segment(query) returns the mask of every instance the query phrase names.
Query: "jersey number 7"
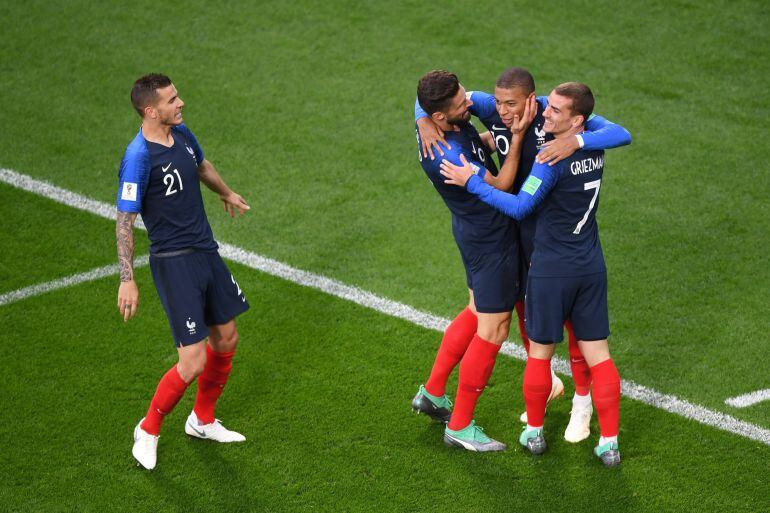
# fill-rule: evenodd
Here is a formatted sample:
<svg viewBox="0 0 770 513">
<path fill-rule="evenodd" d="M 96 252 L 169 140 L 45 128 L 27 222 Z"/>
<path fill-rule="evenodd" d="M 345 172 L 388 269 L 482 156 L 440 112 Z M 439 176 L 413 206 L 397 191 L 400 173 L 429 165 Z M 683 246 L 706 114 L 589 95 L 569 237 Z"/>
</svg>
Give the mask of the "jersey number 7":
<svg viewBox="0 0 770 513">
<path fill-rule="evenodd" d="M 593 181 L 584 184 L 584 190 L 595 189 L 594 194 L 591 200 L 588 208 L 586 212 L 581 220 L 577 225 L 572 234 L 580 234 L 580 231 L 587 221 L 591 211 L 594 207 L 600 190 L 601 179 Z"/>
</svg>

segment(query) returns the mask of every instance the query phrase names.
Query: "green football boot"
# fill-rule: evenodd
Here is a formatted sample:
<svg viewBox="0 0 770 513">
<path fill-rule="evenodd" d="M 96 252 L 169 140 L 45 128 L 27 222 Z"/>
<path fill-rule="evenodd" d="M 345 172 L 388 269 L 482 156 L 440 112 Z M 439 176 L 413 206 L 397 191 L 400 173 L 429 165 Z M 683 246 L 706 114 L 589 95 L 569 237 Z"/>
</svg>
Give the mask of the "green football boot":
<svg viewBox="0 0 770 513">
<path fill-rule="evenodd" d="M 444 434 L 444 443 L 449 446 L 453 446 L 476 452 L 484 452 L 503 451 L 507 449 L 506 444 L 495 440 L 486 435 L 481 427 L 475 425 L 475 421 L 471 421 L 471 423 L 464 429 L 456 431 L 452 430 L 447 427 Z"/>
<path fill-rule="evenodd" d="M 520 444 L 532 454 L 537 455 L 543 454 L 547 450 L 547 445 L 545 441 L 542 428 L 527 430 L 526 425 L 519 439 Z"/>
<path fill-rule="evenodd" d="M 420 385 L 418 391 L 411 404 L 414 412 L 426 414 L 433 419 L 448 424 L 451 414 L 452 403 L 446 395 L 439 397 L 434 396 L 428 393 L 423 385 Z"/>
<path fill-rule="evenodd" d="M 597 445 L 594 449 L 594 454 L 601 459 L 602 463 L 607 467 L 614 467 L 620 465 L 621 459 L 617 442 L 609 442 L 603 445 Z"/>
</svg>

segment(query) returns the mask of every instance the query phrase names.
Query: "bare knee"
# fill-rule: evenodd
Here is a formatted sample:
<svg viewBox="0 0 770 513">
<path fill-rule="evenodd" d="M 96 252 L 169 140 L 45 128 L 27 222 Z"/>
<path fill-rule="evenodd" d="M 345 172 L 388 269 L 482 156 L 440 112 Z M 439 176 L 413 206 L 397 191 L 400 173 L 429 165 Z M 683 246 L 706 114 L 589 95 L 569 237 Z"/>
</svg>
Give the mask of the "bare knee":
<svg viewBox="0 0 770 513">
<path fill-rule="evenodd" d="M 498 345 L 502 344 L 506 339 L 510 328 L 511 314 L 479 314 L 479 322 L 477 332 L 478 336 L 487 341 Z"/>
<path fill-rule="evenodd" d="M 202 373 L 205 366 L 205 359 L 201 362 L 196 361 L 194 362 L 180 362 L 176 365 L 180 376 L 187 384 L 193 381 Z"/>
<path fill-rule="evenodd" d="M 605 339 L 603 340 L 587 341 L 579 340 L 578 345 L 585 359 L 590 368 L 611 358 L 608 345 L 608 341 Z"/>
<path fill-rule="evenodd" d="M 551 359 L 555 351 L 555 344 L 541 344 L 534 341 L 530 340 L 530 345 L 529 356 L 538 359 L 545 359 L 543 360 Z"/>
<path fill-rule="evenodd" d="M 216 333 L 216 336 L 213 332 L 209 339 L 209 343 L 214 351 L 219 352 L 230 352 L 235 350 L 239 341 L 239 335 L 236 329 L 225 332 Z"/>
<path fill-rule="evenodd" d="M 206 353 L 203 344 L 199 343 L 192 347 L 182 348 L 179 352 L 179 361 L 177 365 L 177 370 L 180 376 L 185 382 L 189 383 L 196 379 L 203 371 L 206 363 Z"/>
</svg>

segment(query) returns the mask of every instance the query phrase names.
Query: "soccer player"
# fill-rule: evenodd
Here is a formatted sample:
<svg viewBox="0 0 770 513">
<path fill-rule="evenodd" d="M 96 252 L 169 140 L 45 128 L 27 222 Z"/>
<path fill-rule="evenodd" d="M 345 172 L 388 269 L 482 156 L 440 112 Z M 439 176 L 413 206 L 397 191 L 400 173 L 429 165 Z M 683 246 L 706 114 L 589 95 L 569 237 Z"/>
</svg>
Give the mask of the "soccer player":
<svg viewBox="0 0 770 513">
<path fill-rule="evenodd" d="M 230 189 L 204 155 L 193 133 L 183 124 L 182 109 L 184 105 L 170 79 L 166 75 L 150 74 L 137 79 L 131 91 L 131 102 L 143 121 L 139 131 L 127 148 L 120 166 L 116 230 L 121 282 L 118 293 L 118 309 L 126 322 L 137 314 L 138 290 L 133 271 L 134 239 L 132 230 L 137 214 L 141 213 L 150 241 L 150 265 L 157 292 L 167 315 L 179 359 L 162 377 L 145 416 L 135 427 L 132 453 L 141 466 L 150 470 L 156 466 L 157 445 L 162 422 L 180 400 L 190 383 L 197 378 L 197 393 L 194 406 L 185 424 L 185 431 L 189 436 L 221 442 L 238 442 L 246 440 L 243 435 L 227 429 L 214 416 L 216 404 L 229 376 L 238 339 L 234 318 L 249 308 L 246 298 L 219 255 L 204 208 L 199 181 L 218 194 L 231 218 L 236 210 L 241 215 L 250 208 L 243 198 Z"/>
<path fill-rule="evenodd" d="M 570 319 L 593 380 L 593 398 L 599 418 L 601 437 L 594 451 L 607 467 L 621 463 L 617 440 L 619 417 L 620 378 L 609 352 L 608 342 L 609 330 L 606 269 L 595 218 L 604 166 L 604 151 L 583 149 L 554 165 L 536 163 L 518 195 L 508 194 L 486 184 L 466 161 L 459 167 L 449 161 L 441 162 L 442 174 L 448 178 L 447 183 L 462 186 L 488 204 L 517 219 L 523 219 L 537 208 L 535 241 L 526 294 L 526 328 L 530 338 L 530 350 L 524 374 L 523 388 L 528 420 L 519 442 L 533 454 L 541 454 L 546 448 L 543 427 L 546 404 L 551 388 L 550 362 L 556 343 L 562 340 L 564 323 Z M 558 140 L 582 134 L 594 108 L 594 96 L 585 84 L 571 82 L 557 86 L 548 97 L 549 104 L 544 113 L 544 129 Z"/>
<path fill-rule="evenodd" d="M 517 295 L 518 263 L 518 249 L 511 220 L 463 189 L 446 185 L 440 173 L 440 161 L 423 158 L 419 150 L 418 157 L 427 176 L 451 212 L 453 232 L 465 268 L 469 297 L 469 304 L 451 323 L 444 335 L 428 380 L 419 389 L 412 402 L 413 409 L 447 423 L 444 438 L 446 444 L 480 452 L 505 450 L 506 445 L 485 435 L 473 419 L 475 406 L 491 375 L 499 349 L 508 334 L 512 310 Z M 517 163 L 513 160 L 506 170 L 495 176 L 497 169 L 473 125 L 469 123 L 471 102 L 455 75 L 446 71 L 431 71 L 420 79 L 417 92 L 420 105 L 443 130 L 448 144 L 442 150 L 446 159 L 459 164 L 467 160 L 484 172 L 486 180 L 502 188 L 510 188 L 513 178 L 509 168 L 515 169 Z M 454 409 L 450 410 L 452 404 L 445 393 L 447 378 L 460 362 L 459 381 Z M 529 108 L 521 119 L 517 117 L 511 127 L 514 145 L 520 145 L 523 133 L 531 119 Z"/>
<path fill-rule="evenodd" d="M 548 97 L 537 97 L 535 117 L 525 134 L 518 166 L 512 188 L 509 192 L 518 193 L 522 184 L 529 174 L 537 156 L 541 162 L 553 164 L 571 155 L 579 149 L 608 149 L 629 144 L 632 138 L 626 129 L 594 114 L 586 123 L 586 133 L 567 138 L 556 140 L 543 129 L 544 119 L 543 114 L 548 102 Z M 522 116 L 524 108 L 530 100 L 535 99 L 535 80 L 526 69 L 513 67 L 504 71 L 497 80 L 494 96 L 480 91 L 468 92 L 472 101 L 471 113 L 479 118 L 489 131 L 481 136 L 493 143 L 502 167 L 511 149 L 510 125 L 514 116 Z M 584 440 L 590 435 L 590 420 L 592 413 L 590 390 L 591 382 L 588 367 L 580 351 L 571 325 L 568 321 L 565 326 L 568 334 L 570 362 L 575 388 L 571 417 L 564 434 L 565 439 L 574 443 Z M 535 218 L 524 218 L 517 224 L 517 233 L 521 252 L 520 283 L 526 285 L 533 250 L 535 226 Z M 425 156 L 435 157 L 434 151 L 440 155 L 442 151 L 437 142 L 444 140 L 443 133 L 422 111 L 416 103 L 415 112 Z M 526 287 L 522 287 L 515 307 L 517 312 L 519 329 L 524 347 L 529 353 L 529 341 L 524 324 L 525 314 L 524 296 Z M 552 388 L 548 402 L 564 393 L 563 382 L 552 372 Z M 527 416 L 525 411 L 521 416 L 521 421 L 527 423 Z"/>
</svg>

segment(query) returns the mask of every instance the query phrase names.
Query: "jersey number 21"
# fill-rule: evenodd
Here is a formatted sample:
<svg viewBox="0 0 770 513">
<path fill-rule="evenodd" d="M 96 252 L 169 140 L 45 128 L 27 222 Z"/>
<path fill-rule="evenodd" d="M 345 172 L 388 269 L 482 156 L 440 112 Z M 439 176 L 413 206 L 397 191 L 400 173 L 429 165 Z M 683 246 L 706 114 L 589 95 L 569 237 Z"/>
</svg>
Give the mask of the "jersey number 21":
<svg viewBox="0 0 770 513">
<path fill-rule="evenodd" d="M 169 173 L 163 175 L 163 182 L 167 187 L 165 196 L 169 196 L 175 194 L 179 190 L 183 190 L 183 185 L 181 177 L 177 169 L 173 169 L 173 174 Z M 178 190 L 174 187 L 177 182 L 178 179 Z M 174 175 L 176 175 L 177 180 L 174 179 Z"/>
</svg>

